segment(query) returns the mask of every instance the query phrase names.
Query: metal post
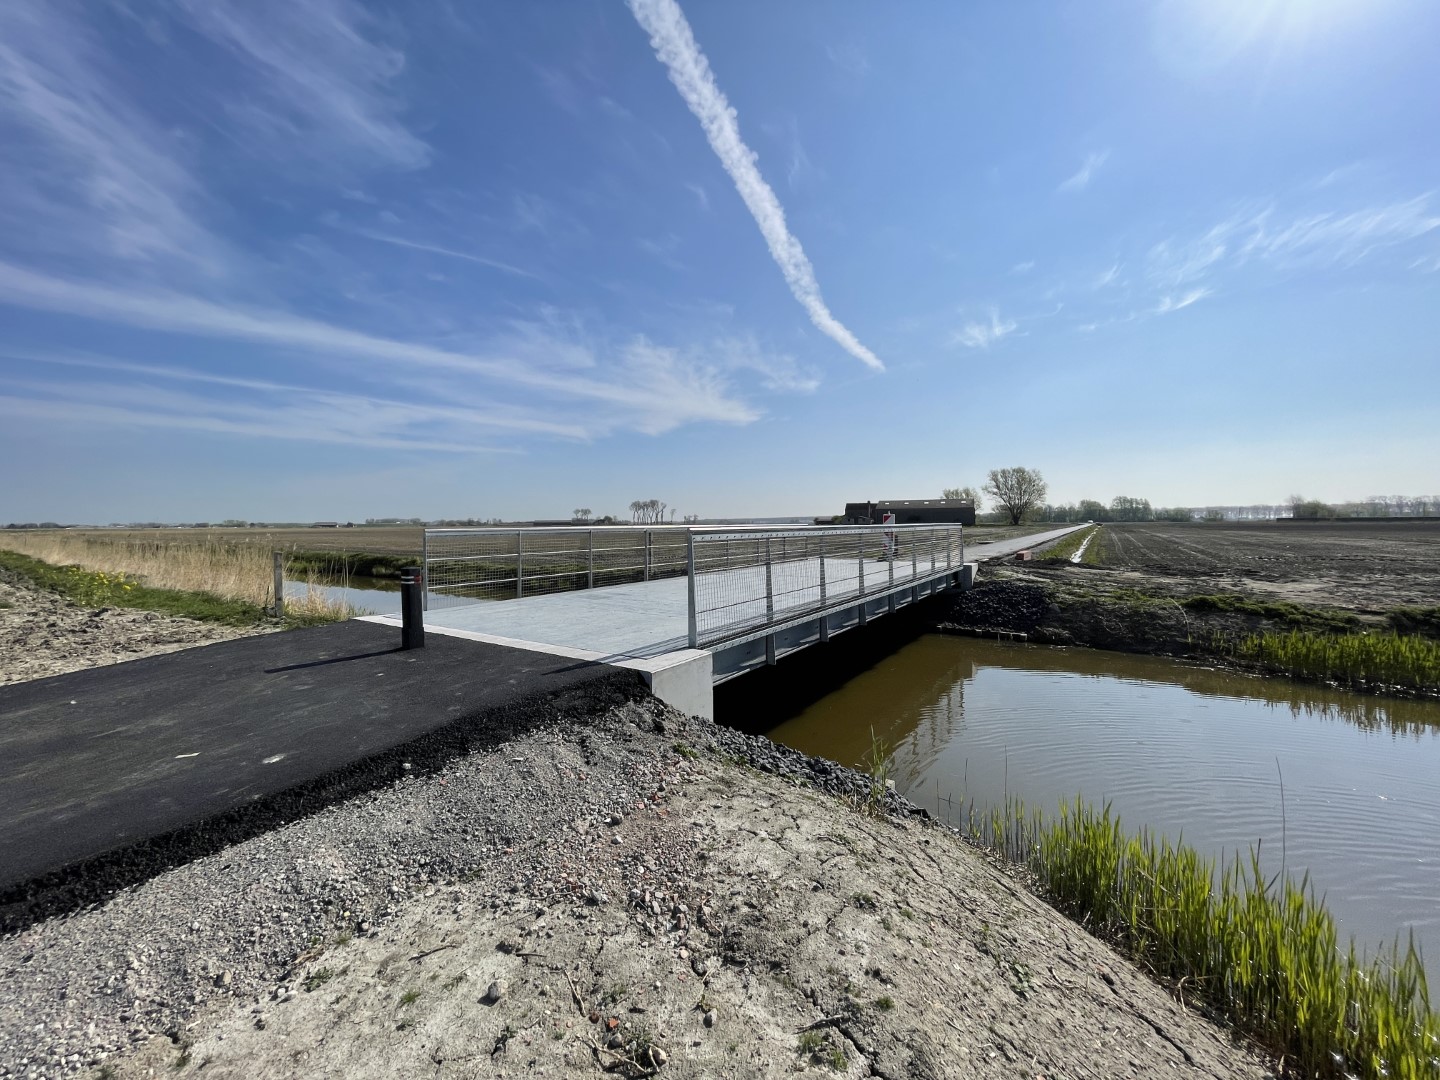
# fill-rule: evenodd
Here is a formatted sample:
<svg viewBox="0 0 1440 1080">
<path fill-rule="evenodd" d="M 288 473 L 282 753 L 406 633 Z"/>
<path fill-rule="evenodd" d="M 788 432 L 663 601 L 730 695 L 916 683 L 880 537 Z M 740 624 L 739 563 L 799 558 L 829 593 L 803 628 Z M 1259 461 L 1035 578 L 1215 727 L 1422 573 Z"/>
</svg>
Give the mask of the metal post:
<svg viewBox="0 0 1440 1080">
<path fill-rule="evenodd" d="M 913 539 L 911 543 L 912 583 L 918 576 L 918 560 L 916 546 Z"/>
<path fill-rule="evenodd" d="M 402 649 L 408 650 L 424 647 L 425 641 L 422 602 L 423 570 L 419 567 L 408 567 L 401 570 Z"/>
<path fill-rule="evenodd" d="M 517 573 L 516 590 L 516 599 L 523 598 L 523 532 L 517 529 L 517 554 L 516 569 Z"/>
<path fill-rule="evenodd" d="M 688 614 L 688 633 L 689 647 L 693 649 L 698 648 L 697 590 L 696 582 L 694 538 L 693 532 L 687 531 L 687 552 L 686 556 L 687 568 Z"/>
<path fill-rule="evenodd" d="M 822 608 L 826 603 L 827 597 L 825 556 L 824 547 L 823 534 L 818 538 L 819 554 L 819 579 L 820 601 Z"/>
<path fill-rule="evenodd" d="M 586 531 L 588 536 L 587 553 L 587 563 L 588 567 L 587 576 L 587 588 L 594 589 L 594 530 L 591 529 Z"/>
<path fill-rule="evenodd" d="M 770 537 L 765 538 L 765 575 L 766 597 L 766 621 L 768 625 L 774 622 L 773 583 Z"/>
<path fill-rule="evenodd" d="M 651 529 L 644 530 L 643 543 L 643 580 L 647 582 L 650 580 L 652 555 L 651 551 L 652 537 Z"/>
<path fill-rule="evenodd" d="M 273 556 L 274 616 L 278 619 L 284 616 L 284 581 L 285 557 L 283 551 L 275 550 Z"/>
<path fill-rule="evenodd" d="M 858 579 L 857 583 L 858 591 L 858 596 L 862 601 L 859 620 L 862 625 L 866 622 L 866 610 L 863 601 L 865 594 L 865 564 L 866 560 L 865 543 L 865 538 L 862 533 L 859 538 L 858 551 Z"/>
<path fill-rule="evenodd" d="M 422 530 L 421 566 L 422 604 L 422 610 L 428 610 L 429 584 L 428 530 Z"/>
</svg>

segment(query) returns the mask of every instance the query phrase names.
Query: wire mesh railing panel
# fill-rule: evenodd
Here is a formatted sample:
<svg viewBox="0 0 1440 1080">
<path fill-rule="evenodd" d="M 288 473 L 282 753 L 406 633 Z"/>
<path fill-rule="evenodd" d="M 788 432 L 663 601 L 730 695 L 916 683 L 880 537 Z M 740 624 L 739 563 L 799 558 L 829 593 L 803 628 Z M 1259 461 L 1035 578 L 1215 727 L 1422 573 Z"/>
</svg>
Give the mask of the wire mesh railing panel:
<svg viewBox="0 0 1440 1080">
<path fill-rule="evenodd" d="M 427 529 L 425 544 L 427 606 L 434 608 L 515 599 L 576 590 L 685 576 L 687 569 L 688 530 L 682 527 L 668 528 L 617 527 Z"/>
<path fill-rule="evenodd" d="M 826 527 L 755 531 L 698 530 L 693 534 L 695 574 L 692 592 L 691 641 L 704 646 L 778 625 L 959 570 L 963 560 L 962 530 L 958 525 Z"/>
<path fill-rule="evenodd" d="M 689 585 L 691 640 L 699 645 L 717 642 L 958 570 L 963 562 L 962 529 L 957 525 L 702 528 L 656 527 L 427 529 L 425 533 L 425 564 L 428 606 L 434 608 L 535 597 L 564 592 L 686 577 L 693 558 L 694 576 Z"/>
</svg>

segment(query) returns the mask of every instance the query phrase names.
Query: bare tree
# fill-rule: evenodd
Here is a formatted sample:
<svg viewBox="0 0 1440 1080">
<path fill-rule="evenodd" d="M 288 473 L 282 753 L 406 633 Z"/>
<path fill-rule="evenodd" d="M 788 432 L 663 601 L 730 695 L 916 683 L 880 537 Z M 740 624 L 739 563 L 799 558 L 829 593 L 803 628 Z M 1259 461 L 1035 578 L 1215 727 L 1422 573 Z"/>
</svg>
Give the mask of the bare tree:
<svg viewBox="0 0 1440 1080">
<path fill-rule="evenodd" d="M 1038 470 L 1021 467 L 990 470 L 984 490 L 994 501 L 998 510 L 1008 516 L 1012 525 L 1019 525 L 1027 515 L 1044 503 L 1046 495 L 1046 484 Z"/>
<path fill-rule="evenodd" d="M 655 499 L 648 500 L 636 500 L 631 502 L 629 508 L 632 513 L 632 524 L 643 524 L 664 523 L 664 516 L 668 506 L 663 500 Z"/>
<path fill-rule="evenodd" d="M 983 508 L 981 495 L 971 485 L 957 488 L 945 488 L 942 492 L 942 498 L 948 500 L 970 501 L 978 514 Z"/>
<path fill-rule="evenodd" d="M 587 524 L 591 522 L 593 517 L 592 510 L 588 508 L 577 508 L 572 511 L 572 520 L 581 524 Z"/>
</svg>

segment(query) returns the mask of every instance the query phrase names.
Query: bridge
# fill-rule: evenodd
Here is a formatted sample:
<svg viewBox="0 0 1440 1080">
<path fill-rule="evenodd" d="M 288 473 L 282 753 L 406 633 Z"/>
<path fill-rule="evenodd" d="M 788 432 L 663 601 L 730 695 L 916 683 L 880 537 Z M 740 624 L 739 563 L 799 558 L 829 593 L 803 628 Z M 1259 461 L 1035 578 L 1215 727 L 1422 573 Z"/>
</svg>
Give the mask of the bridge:
<svg viewBox="0 0 1440 1080">
<path fill-rule="evenodd" d="M 711 716 L 714 686 L 947 589 L 969 586 L 978 560 L 1001 557 L 1064 536 L 1068 528 L 972 548 L 970 563 L 960 525 L 871 526 L 611 527 L 427 529 L 423 553 L 426 631 L 639 670 L 658 696 L 690 713 Z M 400 616 L 378 615 L 367 621 L 398 626 Z"/>
</svg>

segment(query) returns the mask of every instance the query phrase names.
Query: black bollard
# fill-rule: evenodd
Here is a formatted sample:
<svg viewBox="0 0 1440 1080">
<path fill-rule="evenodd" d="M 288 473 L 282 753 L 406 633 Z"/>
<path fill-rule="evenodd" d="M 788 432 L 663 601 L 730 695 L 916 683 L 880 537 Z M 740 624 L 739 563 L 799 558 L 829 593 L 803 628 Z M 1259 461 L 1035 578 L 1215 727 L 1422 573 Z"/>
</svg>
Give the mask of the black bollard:
<svg viewBox="0 0 1440 1080">
<path fill-rule="evenodd" d="M 401 570 L 402 649 L 408 650 L 425 647 L 425 632 L 423 620 L 423 573 L 420 567 L 408 567 Z"/>
</svg>

